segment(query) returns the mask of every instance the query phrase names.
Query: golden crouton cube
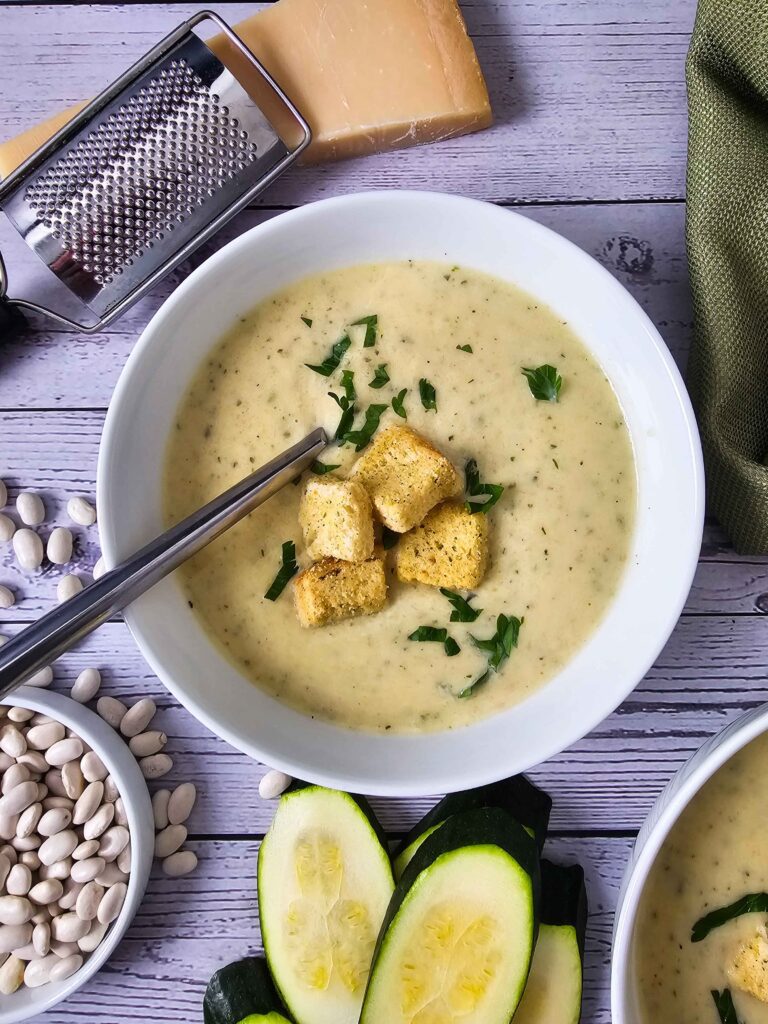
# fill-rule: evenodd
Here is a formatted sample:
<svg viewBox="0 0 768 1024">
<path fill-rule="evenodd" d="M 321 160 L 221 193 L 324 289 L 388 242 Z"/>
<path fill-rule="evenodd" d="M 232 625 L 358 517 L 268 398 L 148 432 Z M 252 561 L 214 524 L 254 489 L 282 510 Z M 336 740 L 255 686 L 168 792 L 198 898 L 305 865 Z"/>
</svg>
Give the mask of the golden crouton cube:
<svg viewBox="0 0 768 1024">
<path fill-rule="evenodd" d="M 373 441 L 354 467 L 353 476 L 363 485 L 370 496 L 375 510 L 385 526 L 398 533 L 404 533 L 416 526 L 435 505 L 460 491 L 461 479 L 450 461 L 415 431 L 405 426 L 393 426 L 380 433 Z"/>
<path fill-rule="evenodd" d="M 733 963 L 728 972 L 731 981 L 739 988 L 765 1003 L 768 1003 L 768 936 L 764 927 L 756 933 L 754 939 L 740 947 Z"/>
<path fill-rule="evenodd" d="M 372 614 L 381 610 L 386 603 L 387 589 L 384 558 L 377 556 L 361 562 L 350 562 L 332 558 L 324 558 L 310 566 L 296 577 L 294 588 L 295 603 L 300 624 L 305 627 L 320 626 L 346 618 Z"/>
<path fill-rule="evenodd" d="M 396 569 L 398 578 L 408 582 L 420 582 L 436 587 L 459 589 L 473 589 L 480 584 L 486 571 L 488 559 L 488 524 L 486 514 L 471 513 L 461 504 L 446 502 L 431 511 L 422 522 L 399 541 L 396 553 Z"/>
<path fill-rule="evenodd" d="M 372 556 L 374 547 L 373 513 L 370 498 L 362 485 L 355 481 L 328 477 L 308 479 L 304 490 L 299 511 L 299 518 L 308 554 L 314 560 L 329 557 L 355 562 L 366 560 Z"/>
</svg>

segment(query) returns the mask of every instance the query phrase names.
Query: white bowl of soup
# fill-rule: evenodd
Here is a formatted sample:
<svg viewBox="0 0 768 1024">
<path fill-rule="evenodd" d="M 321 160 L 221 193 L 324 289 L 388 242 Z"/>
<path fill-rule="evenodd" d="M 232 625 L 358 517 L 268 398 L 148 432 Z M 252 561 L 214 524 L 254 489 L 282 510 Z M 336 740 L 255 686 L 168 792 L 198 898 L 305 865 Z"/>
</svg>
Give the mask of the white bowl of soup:
<svg viewBox="0 0 768 1024">
<path fill-rule="evenodd" d="M 768 760 L 768 706 L 762 706 L 744 715 L 708 741 L 684 765 L 660 795 L 638 835 L 623 882 L 615 919 L 611 984 L 612 1019 L 615 1024 L 651 1024 L 675 1020 L 716 1022 L 720 1019 L 713 994 L 732 1003 L 741 1024 L 762 1024 L 768 1020 L 768 1003 L 752 993 L 768 980 L 768 966 L 764 961 L 768 946 L 763 930 L 768 921 L 768 910 L 746 912 L 740 902 L 744 896 L 768 892 L 768 862 L 765 856 L 765 788 L 762 781 Z M 762 902 L 768 908 L 768 894 Z"/>
<path fill-rule="evenodd" d="M 453 620 L 450 599 L 435 587 L 402 584 L 390 569 L 384 610 L 309 630 L 298 625 L 289 584 L 274 602 L 264 598 L 280 564 L 282 545 L 293 540 L 301 569 L 307 564 L 297 517 L 302 486 L 288 488 L 128 609 L 125 619 L 150 665 L 181 702 L 212 730 L 255 758 L 307 780 L 367 793 L 413 795 L 463 789 L 524 770 L 578 740 L 619 704 L 654 662 L 680 614 L 697 564 L 703 518 L 703 477 L 698 433 L 683 382 L 658 332 L 628 293 L 594 260 L 559 235 L 517 214 L 484 203 L 441 194 L 392 191 L 325 200 L 276 217 L 237 238 L 189 275 L 152 319 L 126 364 L 109 410 L 99 460 L 100 529 L 106 561 L 112 566 L 162 529 L 320 424 L 335 435 L 347 384 L 354 378 L 357 429 L 365 426 L 371 405 L 381 405 L 380 430 L 405 421 L 464 472 L 474 459 L 482 483 L 503 486 L 501 498 L 487 511 L 489 567 L 476 591 L 458 593 L 482 614 L 471 622 Z M 472 640 L 489 641 L 512 618 L 520 624 L 516 642 L 475 692 L 491 655 Z M 342 476 L 355 469 L 356 446 L 332 443 L 320 459 Z M 455 642 L 451 657 L 441 644 L 408 639 L 423 625 L 445 630 Z M 341 336 L 351 341 L 328 377 L 316 372 Z M 546 367 L 561 381 L 529 381 L 523 371 Z"/>
</svg>

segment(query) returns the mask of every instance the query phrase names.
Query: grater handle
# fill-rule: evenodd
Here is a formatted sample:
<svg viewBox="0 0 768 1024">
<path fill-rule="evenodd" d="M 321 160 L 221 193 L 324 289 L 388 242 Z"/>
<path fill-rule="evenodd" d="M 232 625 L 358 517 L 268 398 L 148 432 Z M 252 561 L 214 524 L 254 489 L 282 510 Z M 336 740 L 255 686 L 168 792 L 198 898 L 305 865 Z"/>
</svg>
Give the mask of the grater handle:
<svg viewBox="0 0 768 1024">
<path fill-rule="evenodd" d="M 298 443 L 153 540 L 80 593 L 29 626 L 0 648 L 0 700 L 167 575 L 195 553 L 248 514 L 306 469 L 328 443 L 325 432 L 319 427 Z"/>
<path fill-rule="evenodd" d="M 12 302 L 4 297 L 0 296 L 0 343 L 11 340 L 23 331 L 27 323 L 26 319 L 18 307 Z"/>
</svg>

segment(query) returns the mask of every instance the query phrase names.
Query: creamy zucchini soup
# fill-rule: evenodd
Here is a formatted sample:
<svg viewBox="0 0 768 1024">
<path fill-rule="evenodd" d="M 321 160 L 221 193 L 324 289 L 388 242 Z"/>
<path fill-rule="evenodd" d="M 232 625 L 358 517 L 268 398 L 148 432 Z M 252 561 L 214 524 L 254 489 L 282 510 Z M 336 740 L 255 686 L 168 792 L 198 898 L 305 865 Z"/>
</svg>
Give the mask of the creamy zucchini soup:
<svg viewBox="0 0 768 1024">
<path fill-rule="evenodd" d="M 349 267 L 300 281 L 262 302 L 212 349 L 179 407 L 167 454 L 165 509 L 169 523 L 187 514 L 319 425 L 335 440 L 297 486 L 289 486 L 179 570 L 189 602 L 205 629 L 239 670 L 268 693 L 310 715 L 359 729 L 408 732 L 453 728 L 493 714 L 524 699 L 554 675 L 587 639 L 611 602 L 628 555 L 636 500 L 633 454 L 618 402 L 600 367 L 568 326 L 528 294 L 482 273 L 425 261 Z"/>
<path fill-rule="evenodd" d="M 752 1024 L 768 1024 L 768 941 L 764 927 L 768 919 L 768 861 L 765 856 L 765 792 L 761 784 L 768 753 L 768 736 L 762 736 L 737 753 L 703 786 L 674 825 L 650 871 L 639 909 L 633 947 L 635 985 L 641 1024 L 717 1024 L 720 1020 Z M 746 913 L 739 903 L 748 894 L 762 894 L 762 913 Z M 722 1008 L 719 1013 L 713 993 L 717 993 Z M 737 1017 L 727 1013 L 732 1000 Z"/>
</svg>

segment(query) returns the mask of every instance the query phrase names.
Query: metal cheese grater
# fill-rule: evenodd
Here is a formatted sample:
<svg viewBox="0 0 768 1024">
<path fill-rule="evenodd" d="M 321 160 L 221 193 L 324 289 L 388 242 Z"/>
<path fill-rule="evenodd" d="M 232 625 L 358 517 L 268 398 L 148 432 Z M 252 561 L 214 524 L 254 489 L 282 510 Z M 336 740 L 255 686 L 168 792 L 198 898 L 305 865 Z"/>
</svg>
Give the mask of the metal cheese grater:
<svg viewBox="0 0 768 1024">
<path fill-rule="evenodd" d="M 204 11 L 180 26 L 84 109 L 0 185 L 0 208 L 41 262 L 36 266 L 47 304 L 7 296 L 8 280 L 0 254 L 0 335 L 20 319 L 19 308 L 28 308 L 88 333 L 103 329 L 197 248 L 294 161 L 310 142 L 310 130 L 304 118 L 239 37 L 215 13 Z M 236 54 L 279 113 L 283 137 L 296 138 L 296 143 L 285 142 L 243 85 L 194 30 L 203 22 L 212 23 L 226 38 Z"/>
</svg>

